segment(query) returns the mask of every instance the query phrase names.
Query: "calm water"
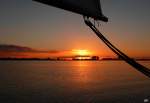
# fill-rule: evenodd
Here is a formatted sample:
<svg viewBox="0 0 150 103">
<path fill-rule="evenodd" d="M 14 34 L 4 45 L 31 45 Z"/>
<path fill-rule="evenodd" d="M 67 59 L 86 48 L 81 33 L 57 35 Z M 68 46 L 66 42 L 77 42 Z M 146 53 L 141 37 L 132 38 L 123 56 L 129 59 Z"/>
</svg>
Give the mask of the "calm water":
<svg viewBox="0 0 150 103">
<path fill-rule="evenodd" d="M 43 61 L 0 61 L 0 103 L 144 103 L 144 99 L 150 99 L 150 79 L 144 76 L 140 73 L 135 70 L 127 64 L 121 61 L 73 61 L 69 62 Z M 141 63 L 150 68 L 150 62 L 141 62 Z"/>
</svg>

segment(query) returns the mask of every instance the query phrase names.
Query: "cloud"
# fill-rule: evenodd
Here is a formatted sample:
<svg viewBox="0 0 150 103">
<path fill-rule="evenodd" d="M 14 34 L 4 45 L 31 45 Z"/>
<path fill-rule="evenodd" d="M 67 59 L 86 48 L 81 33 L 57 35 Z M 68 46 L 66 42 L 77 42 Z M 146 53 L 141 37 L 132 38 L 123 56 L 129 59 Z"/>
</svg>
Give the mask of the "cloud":
<svg viewBox="0 0 150 103">
<path fill-rule="evenodd" d="M 40 50 L 39 50 L 28 47 L 16 45 L 10 45 L 4 44 L 0 44 L 0 52 L 27 52 L 40 53 L 51 53 L 56 54 L 54 53 L 59 53 L 62 51 L 52 50 L 46 51 L 42 50 L 44 51 Z"/>
<path fill-rule="evenodd" d="M 3 52 L 35 52 L 37 51 L 31 48 L 27 47 L 26 47 L 15 45 L 14 45 L 0 44 L 0 51 Z"/>
<path fill-rule="evenodd" d="M 40 58 L 45 57 L 43 58 L 49 57 L 53 56 L 51 57 L 63 56 L 67 54 L 68 56 L 69 52 L 70 51 L 66 51 L 50 50 L 42 50 L 34 49 L 29 47 L 16 45 L 0 44 L 0 58 L 10 57 L 21 58 L 31 58 L 36 57 Z"/>
</svg>

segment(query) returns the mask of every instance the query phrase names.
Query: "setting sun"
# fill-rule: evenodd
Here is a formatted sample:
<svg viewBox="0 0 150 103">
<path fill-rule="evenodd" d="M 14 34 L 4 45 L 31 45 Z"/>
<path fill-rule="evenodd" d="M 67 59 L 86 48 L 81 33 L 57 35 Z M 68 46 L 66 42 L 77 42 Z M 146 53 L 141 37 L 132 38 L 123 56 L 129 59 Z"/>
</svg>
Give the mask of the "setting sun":
<svg viewBox="0 0 150 103">
<path fill-rule="evenodd" d="M 73 52 L 75 55 L 86 56 L 91 54 L 90 51 L 86 50 L 73 50 Z"/>
</svg>

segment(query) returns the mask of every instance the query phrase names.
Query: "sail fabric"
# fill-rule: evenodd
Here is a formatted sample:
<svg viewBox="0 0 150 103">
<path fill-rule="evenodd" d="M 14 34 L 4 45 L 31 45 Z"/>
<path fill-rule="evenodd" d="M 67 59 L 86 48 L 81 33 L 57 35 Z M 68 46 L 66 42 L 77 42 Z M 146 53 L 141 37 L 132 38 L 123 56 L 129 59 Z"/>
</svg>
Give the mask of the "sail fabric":
<svg viewBox="0 0 150 103">
<path fill-rule="evenodd" d="M 108 18 L 104 16 L 101 9 L 101 5 L 99 0 L 32 0 L 35 1 L 40 2 L 45 4 L 60 8 L 66 10 L 74 12 L 85 16 L 95 18 L 93 19 L 101 20 L 107 22 L 108 20 Z"/>
</svg>

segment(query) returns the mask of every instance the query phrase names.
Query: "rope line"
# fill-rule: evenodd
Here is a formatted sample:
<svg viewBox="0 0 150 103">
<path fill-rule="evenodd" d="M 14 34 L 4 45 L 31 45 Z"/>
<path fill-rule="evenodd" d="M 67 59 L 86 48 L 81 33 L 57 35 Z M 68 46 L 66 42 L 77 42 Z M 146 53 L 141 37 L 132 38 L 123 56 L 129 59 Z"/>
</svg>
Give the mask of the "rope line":
<svg viewBox="0 0 150 103">
<path fill-rule="evenodd" d="M 118 57 L 122 59 L 133 67 L 137 70 L 142 73 L 146 76 L 150 78 L 150 69 L 149 69 L 146 67 L 140 64 L 128 56 L 117 48 L 104 36 L 102 34 L 95 26 L 96 25 L 93 25 L 91 21 L 87 18 L 84 17 L 84 21 L 86 25 L 90 27 L 101 40 L 111 49 L 114 53 L 118 55 Z"/>
</svg>

